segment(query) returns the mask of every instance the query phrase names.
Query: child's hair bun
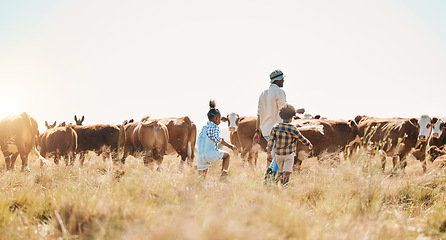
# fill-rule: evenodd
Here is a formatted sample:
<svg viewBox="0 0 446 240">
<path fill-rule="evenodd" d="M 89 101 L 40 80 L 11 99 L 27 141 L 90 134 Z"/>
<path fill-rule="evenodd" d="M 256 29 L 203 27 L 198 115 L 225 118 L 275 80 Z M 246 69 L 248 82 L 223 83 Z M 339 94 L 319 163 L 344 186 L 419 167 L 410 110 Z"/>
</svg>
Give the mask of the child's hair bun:
<svg viewBox="0 0 446 240">
<path fill-rule="evenodd" d="M 210 107 L 210 111 L 211 110 L 215 109 L 216 105 L 216 104 L 214 100 L 210 100 L 209 105 Z"/>
</svg>

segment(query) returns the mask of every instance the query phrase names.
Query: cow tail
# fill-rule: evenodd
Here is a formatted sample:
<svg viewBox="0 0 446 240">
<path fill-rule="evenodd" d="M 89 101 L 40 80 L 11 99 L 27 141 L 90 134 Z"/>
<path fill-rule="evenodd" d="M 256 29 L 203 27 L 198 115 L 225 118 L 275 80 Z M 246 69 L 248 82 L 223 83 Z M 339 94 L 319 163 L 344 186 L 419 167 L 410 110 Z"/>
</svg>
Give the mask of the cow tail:
<svg viewBox="0 0 446 240">
<path fill-rule="evenodd" d="M 123 154 L 123 150 L 125 142 L 125 132 L 124 125 L 118 125 L 119 131 L 118 143 L 117 154 L 118 158 L 120 158 L 121 154 L 122 152 Z"/>
<path fill-rule="evenodd" d="M 188 129 L 187 148 L 188 163 L 192 163 L 195 156 L 194 155 L 194 147 L 191 145 L 194 144 L 195 146 L 196 130 L 196 125 L 187 117 L 185 117 L 185 121 L 188 125 Z"/>
</svg>

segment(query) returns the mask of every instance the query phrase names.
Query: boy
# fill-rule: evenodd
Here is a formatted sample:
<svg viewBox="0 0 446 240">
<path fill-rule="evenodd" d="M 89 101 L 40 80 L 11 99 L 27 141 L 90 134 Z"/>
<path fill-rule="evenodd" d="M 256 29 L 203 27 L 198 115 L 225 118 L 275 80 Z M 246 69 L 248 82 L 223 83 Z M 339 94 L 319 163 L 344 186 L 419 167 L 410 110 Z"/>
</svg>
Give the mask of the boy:
<svg viewBox="0 0 446 240">
<path fill-rule="evenodd" d="M 291 122 L 296 113 L 295 108 L 289 104 L 285 104 L 279 111 L 279 115 L 283 122 L 275 125 L 271 131 L 270 138 L 268 142 L 267 149 L 267 153 L 271 159 L 271 149 L 275 143 L 274 149 L 277 163 L 279 167 L 279 171 L 281 175 L 281 182 L 283 185 L 287 185 L 293 168 L 295 151 L 296 149 L 297 140 L 300 140 L 304 145 L 309 147 L 311 151 L 313 147 L 310 141 L 303 136 L 296 127 Z"/>
</svg>

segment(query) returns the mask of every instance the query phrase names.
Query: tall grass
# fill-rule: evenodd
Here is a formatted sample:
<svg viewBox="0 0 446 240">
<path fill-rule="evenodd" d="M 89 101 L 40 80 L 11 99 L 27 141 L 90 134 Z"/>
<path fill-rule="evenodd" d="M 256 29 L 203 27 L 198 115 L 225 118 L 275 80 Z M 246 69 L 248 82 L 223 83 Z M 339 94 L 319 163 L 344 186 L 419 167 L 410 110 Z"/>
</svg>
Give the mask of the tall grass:
<svg viewBox="0 0 446 240">
<path fill-rule="evenodd" d="M 266 156 L 261 153 L 256 171 L 246 167 L 240 158 L 233 156 L 230 166 L 230 183 L 219 183 L 220 163 L 212 165 L 206 179 L 202 181 L 198 179 L 196 170 L 191 166 L 179 171 L 179 159 L 174 156 L 166 156 L 161 171 L 156 171 L 154 166 L 145 167 L 141 159 L 128 157 L 125 166 L 115 165 L 109 160 L 104 163 L 100 157 L 92 157 L 81 167 L 77 164 L 70 166 L 49 164 L 40 169 L 38 162 L 30 162 L 31 172 L 6 171 L 2 161 L 0 176 L 0 239 L 200 239 L 412 239 L 427 237 L 435 239 L 446 237 L 446 210 L 445 191 L 446 181 L 443 170 L 432 164 L 428 165 L 428 173 L 423 175 L 420 162 L 409 160 L 407 171 L 392 176 L 381 172 L 379 160 L 367 158 L 365 154 L 359 153 L 350 160 L 316 162 L 315 158 L 304 161 L 301 173 L 293 173 L 288 187 L 263 185 Z"/>
</svg>

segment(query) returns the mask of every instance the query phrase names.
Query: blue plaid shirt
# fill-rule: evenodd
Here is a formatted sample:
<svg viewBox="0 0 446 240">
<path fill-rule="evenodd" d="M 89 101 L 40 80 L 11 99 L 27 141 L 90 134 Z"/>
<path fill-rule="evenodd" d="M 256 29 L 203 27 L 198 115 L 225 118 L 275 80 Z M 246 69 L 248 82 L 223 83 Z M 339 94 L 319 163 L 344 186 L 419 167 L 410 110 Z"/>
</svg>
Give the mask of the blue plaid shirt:
<svg viewBox="0 0 446 240">
<path fill-rule="evenodd" d="M 309 140 L 304 137 L 297 128 L 297 127 L 290 123 L 277 123 L 273 128 L 271 132 L 270 137 L 267 148 L 271 150 L 273 145 L 275 142 L 275 153 L 278 155 L 288 155 L 296 151 L 297 142 L 298 138 L 305 146 L 309 146 L 311 144 Z"/>
<path fill-rule="evenodd" d="M 208 129 L 207 133 L 206 133 L 209 138 L 215 143 L 219 143 L 224 139 L 220 137 L 220 133 L 219 126 L 214 123 L 215 122 L 209 121 L 207 123 Z"/>
</svg>

